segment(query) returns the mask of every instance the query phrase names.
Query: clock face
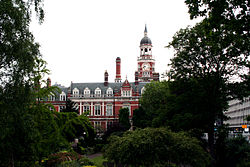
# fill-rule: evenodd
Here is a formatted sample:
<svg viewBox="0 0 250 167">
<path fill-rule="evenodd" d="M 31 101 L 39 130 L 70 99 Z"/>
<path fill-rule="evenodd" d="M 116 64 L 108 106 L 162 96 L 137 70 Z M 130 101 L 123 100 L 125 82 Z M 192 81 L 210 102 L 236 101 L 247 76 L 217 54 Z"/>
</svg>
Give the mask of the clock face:
<svg viewBox="0 0 250 167">
<path fill-rule="evenodd" d="M 149 71 L 150 69 L 150 64 L 148 63 L 143 63 L 142 65 L 142 69 L 145 71 Z"/>
</svg>

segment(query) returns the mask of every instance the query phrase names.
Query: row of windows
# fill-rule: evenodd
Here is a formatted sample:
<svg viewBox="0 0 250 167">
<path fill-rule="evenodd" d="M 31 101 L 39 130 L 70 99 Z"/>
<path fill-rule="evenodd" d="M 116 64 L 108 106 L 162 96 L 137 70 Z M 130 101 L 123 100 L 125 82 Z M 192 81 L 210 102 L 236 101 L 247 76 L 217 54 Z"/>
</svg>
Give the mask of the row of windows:
<svg viewBox="0 0 250 167">
<path fill-rule="evenodd" d="M 124 97 L 128 97 L 132 96 L 132 91 L 130 90 L 122 90 L 122 96 Z M 66 101 L 66 93 L 64 92 L 62 92 L 59 97 L 59 100 L 62 101 Z M 73 91 L 73 97 L 78 97 L 79 95 L 79 91 L 76 87 Z M 107 92 L 106 96 L 110 97 L 113 96 L 113 90 L 108 89 Z M 52 94 L 48 96 L 48 101 L 55 101 L 55 95 Z M 95 97 L 101 97 L 101 90 L 96 90 L 95 93 Z M 84 90 L 84 97 L 91 97 L 90 95 L 90 91 L 86 91 L 86 93 Z M 142 95 L 145 89 L 144 86 L 141 90 L 141 93 Z"/>
<path fill-rule="evenodd" d="M 101 105 L 95 105 L 94 108 L 94 116 L 101 116 L 102 114 L 101 109 Z M 106 105 L 106 111 L 105 115 L 108 116 L 112 116 L 113 114 L 113 105 Z M 91 110 L 89 105 L 84 105 L 83 110 L 84 114 L 86 112 L 90 112 Z"/>
<path fill-rule="evenodd" d="M 112 116 L 113 114 L 113 105 L 110 104 L 106 105 L 105 117 L 106 116 Z M 94 116 L 102 116 L 101 105 L 97 104 L 99 105 L 94 105 Z M 83 107 L 83 111 L 84 113 L 89 112 L 90 112 L 89 114 L 91 114 L 91 110 L 91 109 L 90 105 L 84 105 Z M 131 109 L 130 105 L 123 105 L 123 108 L 128 108 L 129 112 L 130 117 L 131 115 Z M 61 106 L 60 106 L 60 110 L 61 112 L 61 107 L 62 107 L 63 110 L 63 106 Z"/>
<path fill-rule="evenodd" d="M 239 105 L 239 106 L 242 105 L 244 104 L 242 103 L 246 103 L 250 101 L 250 98 L 247 98 L 242 101 L 237 100 L 237 102 L 233 104 L 229 105 L 231 107 Z"/>
<path fill-rule="evenodd" d="M 144 73 L 143 71 L 143 76 L 146 77 L 150 77 L 150 72 L 149 71 L 145 71 Z"/>
<path fill-rule="evenodd" d="M 101 95 L 101 90 L 99 87 L 95 89 L 95 95 L 98 95 L 96 96 Z M 106 92 L 107 95 L 112 95 L 113 93 L 113 89 L 112 88 L 108 88 Z M 84 91 L 84 95 L 90 95 L 90 89 L 89 88 L 85 88 Z M 79 95 L 79 89 L 75 88 L 73 90 L 73 95 Z"/>
<path fill-rule="evenodd" d="M 101 93 L 102 93 L 100 88 L 96 88 L 95 91 L 95 97 L 101 97 Z M 109 96 L 113 96 L 113 89 L 109 88 L 108 90 L 107 88 L 106 95 Z M 74 88 L 73 91 L 73 96 L 75 97 L 79 96 L 79 90 L 76 88 Z M 90 98 L 90 90 L 87 88 L 85 88 L 84 92 L 84 96 L 87 97 L 89 96 Z M 133 91 L 128 91 L 130 92 L 124 93 L 122 91 L 122 95 L 128 96 L 128 93 L 130 97 L 132 94 L 131 92 Z M 144 87 L 141 89 L 141 93 L 143 93 Z M 150 72 L 147 72 L 147 75 L 150 75 Z"/>
<path fill-rule="evenodd" d="M 235 113 L 245 111 L 250 110 L 250 106 L 248 107 L 247 107 L 235 110 L 225 112 L 228 114 L 231 113 Z"/>
</svg>

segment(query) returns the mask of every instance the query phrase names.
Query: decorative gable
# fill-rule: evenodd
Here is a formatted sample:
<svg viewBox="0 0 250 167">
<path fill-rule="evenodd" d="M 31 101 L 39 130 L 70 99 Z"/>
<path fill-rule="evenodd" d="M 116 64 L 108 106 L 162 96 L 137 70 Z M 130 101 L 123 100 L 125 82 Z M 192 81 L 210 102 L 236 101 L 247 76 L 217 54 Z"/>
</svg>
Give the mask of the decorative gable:
<svg viewBox="0 0 250 167">
<path fill-rule="evenodd" d="M 127 79 L 126 79 L 123 84 L 122 87 L 122 89 L 127 89 L 125 88 L 130 89 L 131 89 L 131 86 Z"/>
</svg>

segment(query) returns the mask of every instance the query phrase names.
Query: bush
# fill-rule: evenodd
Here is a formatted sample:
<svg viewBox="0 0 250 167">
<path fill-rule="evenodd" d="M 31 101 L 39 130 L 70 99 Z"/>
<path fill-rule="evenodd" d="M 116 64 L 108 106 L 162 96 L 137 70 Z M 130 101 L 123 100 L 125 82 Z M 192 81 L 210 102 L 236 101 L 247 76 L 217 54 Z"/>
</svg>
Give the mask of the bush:
<svg viewBox="0 0 250 167">
<path fill-rule="evenodd" d="M 75 152 L 71 151 L 72 152 L 63 151 L 61 152 L 60 152 L 50 155 L 46 161 L 45 162 L 45 166 L 48 167 L 52 167 L 57 165 L 62 164 L 65 162 L 66 163 L 68 161 L 76 161 L 82 158 L 83 157 L 79 154 Z"/>
<path fill-rule="evenodd" d="M 90 166 L 95 164 L 89 159 L 90 158 L 84 157 L 80 159 L 79 162 L 81 166 L 83 166 L 90 165 Z"/>
<path fill-rule="evenodd" d="M 111 162 L 115 162 L 115 164 L 120 164 L 134 166 L 154 166 L 159 167 L 163 166 L 168 167 L 166 166 L 172 167 L 176 165 L 186 165 L 198 167 L 204 167 L 209 164 L 209 154 L 204 151 L 199 142 L 196 138 L 188 136 L 185 132 L 175 133 L 169 130 L 164 128 L 147 128 L 145 129 L 139 129 L 131 132 L 131 131 L 126 132 L 122 137 L 117 136 L 113 136 L 109 139 L 109 143 L 105 148 L 104 156 Z"/>
</svg>

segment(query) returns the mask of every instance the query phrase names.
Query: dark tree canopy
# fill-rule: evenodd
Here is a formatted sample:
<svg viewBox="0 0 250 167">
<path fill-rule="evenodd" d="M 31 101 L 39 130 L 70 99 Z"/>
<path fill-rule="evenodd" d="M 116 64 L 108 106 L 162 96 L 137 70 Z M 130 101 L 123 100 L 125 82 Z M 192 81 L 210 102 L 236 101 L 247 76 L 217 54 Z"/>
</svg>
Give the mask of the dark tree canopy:
<svg viewBox="0 0 250 167">
<path fill-rule="evenodd" d="M 78 107 L 77 103 L 76 103 L 69 99 L 67 99 L 66 104 L 66 108 L 63 109 L 62 112 L 73 112 L 77 114 L 80 113 L 78 111 Z"/>
<path fill-rule="evenodd" d="M 174 58 L 171 59 L 171 69 L 169 73 L 170 79 L 177 81 L 182 80 L 190 80 L 198 83 L 197 88 L 201 90 L 202 94 L 194 91 L 194 96 L 197 96 L 204 100 L 204 102 L 193 104 L 196 106 L 201 106 L 200 110 L 208 120 L 209 122 L 207 131 L 209 136 L 209 146 L 211 154 L 214 159 L 214 151 L 213 147 L 214 139 L 214 122 L 219 121 L 217 120 L 223 121 L 223 112 L 228 108 L 227 101 L 234 98 L 241 98 L 245 96 L 249 96 L 249 86 L 250 82 L 249 77 L 249 49 L 250 51 L 249 5 L 248 1 L 229 0 L 201 1 L 193 1 L 187 0 L 184 2 L 188 5 L 190 16 L 192 19 L 196 17 L 204 16 L 204 19 L 199 23 L 193 27 L 188 27 L 177 32 L 169 46 L 175 49 Z M 188 91 L 183 92 L 182 96 L 189 95 Z M 183 101 L 183 104 L 189 102 L 188 98 L 187 101 Z"/>
<path fill-rule="evenodd" d="M 95 136 L 93 127 L 87 116 L 83 115 L 78 115 L 74 112 L 60 112 L 62 113 L 57 113 L 57 122 L 61 131 L 62 134 L 65 139 L 70 142 L 74 141 L 75 138 L 82 138 L 84 137 L 85 142 L 93 140 L 94 136 Z"/>
<path fill-rule="evenodd" d="M 126 130 L 127 130 L 129 129 L 131 125 L 130 124 L 129 116 L 129 112 L 128 108 L 121 108 L 119 111 L 119 122 L 120 126 Z"/>
<path fill-rule="evenodd" d="M 52 153 L 68 147 L 68 143 L 66 141 L 61 135 L 53 114 L 47 105 L 40 103 L 40 98 L 45 98 L 52 89 L 52 88 L 48 90 L 40 88 L 41 80 L 44 74 L 48 72 L 46 68 L 46 62 L 42 60 L 42 57 L 39 50 L 39 44 L 34 41 L 34 37 L 30 31 L 30 25 L 32 12 L 35 11 L 41 23 L 43 20 L 42 0 L 1 0 L 0 7 L 0 135 L 0 162 L 1 166 L 34 166 L 35 162 L 41 162 L 42 159 Z"/>
</svg>

